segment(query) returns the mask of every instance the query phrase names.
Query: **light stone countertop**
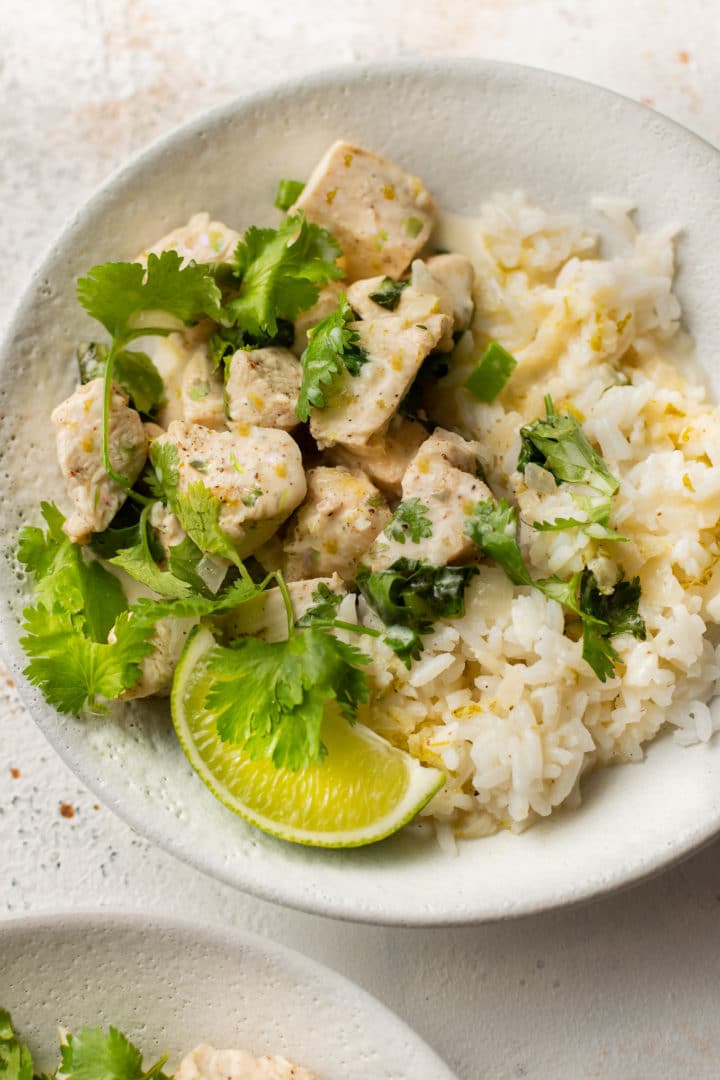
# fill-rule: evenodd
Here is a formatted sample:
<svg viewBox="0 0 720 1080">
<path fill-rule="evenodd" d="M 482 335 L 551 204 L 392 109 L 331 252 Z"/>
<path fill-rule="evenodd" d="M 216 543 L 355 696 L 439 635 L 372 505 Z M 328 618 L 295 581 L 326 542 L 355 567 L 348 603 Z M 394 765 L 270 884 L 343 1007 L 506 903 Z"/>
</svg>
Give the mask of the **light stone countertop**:
<svg viewBox="0 0 720 1080">
<path fill-rule="evenodd" d="M 425 931 L 355 927 L 276 908 L 215 883 L 154 848 L 98 804 L 53 753 L 3 677 L 0 686 L 0 918 L 33 912 L 108 908 L 168 914 L 251 929 L 296 947 L 353 978 L 395 1010 L 440 1052 L 463 1080 L 529 1078 L 533 1080 L 716 1078 L 720 1071 L 720 1025 L 715 1007 L 720 966 L 720 848 L 710 848 L 671 872 L 632 891 L 581 909 L 480 928 Z M 720 7 L 717 0 L 416 0 L 412 5 L 393 0 L 296 0 L 292 3 L 147 0 L 1 0 L 0 125 L 3 145 L 0 161 L 0 309 L 6 318 L 32 266 L 63 223 L 108 173 L 150 140 L 203 109 L 284 78 L 336 63 L 425 54 L 492 57 L 550 68 L 610 87 L 655 107 L 720 145 Z"/>
</svg>

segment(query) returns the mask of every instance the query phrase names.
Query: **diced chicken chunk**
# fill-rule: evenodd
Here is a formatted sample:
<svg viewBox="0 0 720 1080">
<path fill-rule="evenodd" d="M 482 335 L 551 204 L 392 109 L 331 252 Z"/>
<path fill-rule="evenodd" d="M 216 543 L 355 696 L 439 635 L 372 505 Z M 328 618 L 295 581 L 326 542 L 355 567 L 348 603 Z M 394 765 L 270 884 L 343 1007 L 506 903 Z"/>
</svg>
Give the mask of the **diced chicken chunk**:
<svg viewBox="0 0 720 1080">
<path fill-rule="evenodd" d="M 407 323 L 426 324 L 429 317 L 438 314 L 448 316 L 444 331 L 434 347 L 441 351 L 450 351 L 453 347 L 453 316 L 451 304 L 443 307 L 439 295 L 427 288 L 417 288 L 412 284 L 405 287 L 399 297 L 397 305 L 393 311 L 384 308 L 371 298 L 371 294 L 378 290 L 385 279 L 381 276 L 354 282 L 347 290 L 348 302 L 361 319 L 372 319 L 396 317 L 404 319 Z M 424 264 L 417 259 L 413 266 Z"/>
<path fill-rule="evenodd" d="M 234 250 L 241 238 L 241 234 L 219 221 L 211 221 L 208 212 L 199 212 L 192 216 L 187 224 L 177 227 L 141 253 L 138 261 L 146 262 L 150 253 L 159 254 L 164 251 L 174 250 L 181 256 L 184 264 L 192 260 L 198 263 L 232 262 Z"/>
<path fill-rule="evenodd" d="M 286 555 L 285 574 L 289 581 L 335 573 L 347 581 L 353 581 L 358 561 L 392 517 L 384 497 L 364 474 L 354 474 L 345 468 L 321 466 L 307 471 L 308 494 L 289 524 L 284 546 Z"/>
<path fill-rule="evenodd" d="M 347 324 L 359 334 L 359 342 L 369 357 L 355 377 L 346 371 L 339 377 L 327 407 L 313 410 L 310 423 L 311 432 L 321 449 L 338 443 L 351 447 L 366 445 L 373 435 L 384 432 L 415 377 L 423 361 L 447 330 L 449 320 L 446 316 L 434 314 L 427 317 L 424 323 L 418 324 L 401 316 L 378 318 Z"/>
<path fill-rule="evenodd" d="M 453 315 L 455 332 L 467 330 L 470 326 L 474 309 L 473 291 L 474 279 L 474 266 L 466 256 L 453 253 L 436 255 L 428 258 L 424 264 L 431 276 L 433 283 L 433 290 L 439 296 L 442 312 Z M 413 286 L 421 287 L 421 272 L 416 270 L 413 262 L 412 275 Z"/>
<path fill-rule="evenodd" d="M 74 509 L 63 525 L 67 534 L 76 543 L 86 543 L 93 533 L 103 532 L 127 497 L 125 490 L 106 474 L 102 461 L 103 379 L 97 378 L 80 387 L 53 411 L 51 418 L 56 430 L 57 456 Z M 139 413 L 128 406 L 128 395 L 113 383 L 109 415 L 109 455 L 112 468 L 132 484 L 141 472 L 147 457 L 147 441 Z"/>
<path fill-rule="evenodd" d="M 308 340 L 308 330 L 314 327 L 323 319 L 337 309 L 339 295 L 342 290 L 342 285 L 336 282 L 330 282 L 321 288 L 316 303 L 310 308 L 300 314 L 294 324 L 294 338 L 292 350 L 296 356 L 300 357 L 307 346 Z"/>
<path fill-rule="evenodd" d="M 222 622 L 230 637 L 249 635 L 256 636 L 270 642 L 285 640 L 288 634 L 288 621 L 284 601 L 279 588 L 270 588 L 221 618 Z M 332 576 L 288 582 L 287 586 L 290 595 L 295 620 L 301 618 L 316 602 L 312 596 L 321 584 L 326 585 L 333 593 L 345 594 L 345 588 L 341 579 L 337 574 Z"/>
<path fill-rule="evenodd" d="M 384 534 L 380 535 L 368 554 L 367 563 L 375 570 L 385 568 L 402 556 L 419 559 L 434 565 L 442 566 L 467 558 L 475 553 L 474 545 L 464 532 L 468 517 L 477 501 L 493 498 L 489 488 L 476 476 L 477 464 L 481 448 L 477 442 L 466 440 L 455 433 L 439 428 L 420 446 L 403 479 L 402 489 L 403 501 L 413 498 L 418 499 L 430 524 L 430 535 L 414 542 L 410 536 L 405 536 L 405 543 Z"/>
<path fill-rule="evenodd" d="M 325 227 L 336 237 L 346 259 L 348 278 L 352 280 L 376 274 L 400 276 L 430 237 L 434 218 L 434 202 L 421 180 L 381 157 L 343 141 L 338 141 L 331 146 L 317 165 L 293 209 L 305 211 L 308 219 Z"/>
<path fill-rule="evenodd" d="M 350 449 L 340 445 L 332 447 L 325 456 L 331 463 L 344 466 L 352 471 L 362 470 L 372 482 L 385 492 L 393 496 L 400 496 L 402 479 L 412 458 L 419 447 L 428 437 L 427 430 L 416 421 L 395 413 L 385 433 L 373 437 L 364 445 L 358 445 Z"/>
<path fill-rule="evenodd" d="M 176 420 L 154 445 L 172 444 L 177 448 L 179 468 L 178 492 L 185 494 L 191 484 L 202 483 L 220 503 L 219 523 L 235 546 L 240 557 L 245 557 L 267 541 L 304 498 L 307 489 L 300 450 L 290 435 L 282 430 L 254 427 L 242 432 L 216 431 Z"/>
<path fill-rule="evenodd" d="M 206 1044 L 202 1044 L 184 1058 L 175 1074 L 175 1080 L 317 1080 L 307 1070 L 292 1064 L 284 1057 L 270 1056 L 255 1057 L 243 1050 L 217 1050 Z"/>
<path fill-rule="evenodd" d="M 168 616 L 157 620 L 151 640 L 153 650 L 140 661 L 141 674 L 137 683 L 119 696 L 124 700 L 141 698 L 153 695 L 164 696 L 169 694 L 175 669 L 178 663 L 186 641 L 193 627 L 200 621 L 196 618 L 178 618 L 174 616 Z M 113 644 L 115 640 L 114 629 L 110 631 L 108 641 Z"/>
<path fill-rule="evenodd" d="M 186 421 L 217 430 L 225 430 L 224 386 L 221 372 L 212 370 L 207 346 L 202 344 L 191 353 L 182 373 L 181 384 L 181 400 L 183 417 Z"/>
<path fill-rule="evenodd" d="M 249 425 L 290 430 L 298 425 L 299 421 L 295 414 L 302 378 L 302 368 L 294 354 L 287 349 L 278 347 L 269 347 L 250 351 L 237 350 L 230 361 L 225 389 L 227 410 L 227 426 L 232 430 L 241 430 Z"/>
</svg>

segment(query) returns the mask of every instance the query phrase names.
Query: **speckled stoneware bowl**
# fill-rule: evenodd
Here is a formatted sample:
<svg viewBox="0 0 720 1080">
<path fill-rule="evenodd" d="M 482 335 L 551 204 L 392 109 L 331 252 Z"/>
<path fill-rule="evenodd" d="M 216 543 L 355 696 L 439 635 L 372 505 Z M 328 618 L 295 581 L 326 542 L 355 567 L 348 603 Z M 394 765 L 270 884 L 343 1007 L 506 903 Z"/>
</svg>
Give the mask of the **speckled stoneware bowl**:
<svg viewBox="0 0 720 1080">
<path fill-rule="evenodd" d="M 279 1054 L 326 1080 L 454 1080 L 454 1075 L 412 1030 L 369 994 L 339 975 L 293 951 L 244 932 L 205 929 L 191 924 L 108 914 L 46 917 L 15 920 L 0 925 L 0 1007 L 10 1010 L 16 1029 L 31 1048 L 36 1069 L 52 1069 L 57 1065 L 58 1024 L 77 1032 L 82 1026 L 118 1027 L 143 1051 L 147 1068 L 161 1053 L 169 1053 L 169 1069 L 174 1069 L 184 1054 L 202 1041 L 219 1048 L 244 1048 L 257 1055 Z"/>
<path fill-rule="evenodd" d="M 720 829 L 720 744 L 683 749 L 661 737 L 641 765 L 605 770 L 586 781 L 584 804 L 518 836 L 507 833 L 462 844 L 456 858 L 410 829 L 375 847 L 344 853 L 292 847 L 253 830 L 218 803 L 190 769 L 174 737 L 166 704 L 120 708 L 108 719 L 83 721 L 59 717 L 23 679 L 17 626 L 25 592 L 12 554 L 19 524 L 35 518 L 41 497 L 61 497 L 48 413 L 75 385 L 74 346 L 90 329 L 74 297 L 75 279 L 97 262 L 129 257 L 201 208 L 239 228 L 254 222 L 276 221 L 271 199 L 279 176 L 305 176 L 325 146 L 341 135 L 385 154 L 422 176 L 445 210 L 472 215 L 493 191 L 524 188 L 530 197 L 553 209 L 587 214 L 590 196 L 599 192 L 636 199 L 642 227 L 678 221 L 685 226 L 679 252 L 679 294 L 710 383 L 720 389 L 715 357 L 720 336 L 718 252 L 720 248 L 720 153 L 662 116 L 603 90 L 541 71 L 481 61 L 430 62 L 350 68 L 304 79 L 210 112 L 162 140 L 113 177 L 72 222 L 34 276 L 17 314 L 0 360 L 3 558 L 0 563 L 2 645 L 24 698 L 52 745 L 88 785 L 138 831 L 210 875 L 271 900 L 328 915 L 395 924 L 446 924 L 503 918 L 580 901 L 653 874 L 708 841 Z"/>
</svg>

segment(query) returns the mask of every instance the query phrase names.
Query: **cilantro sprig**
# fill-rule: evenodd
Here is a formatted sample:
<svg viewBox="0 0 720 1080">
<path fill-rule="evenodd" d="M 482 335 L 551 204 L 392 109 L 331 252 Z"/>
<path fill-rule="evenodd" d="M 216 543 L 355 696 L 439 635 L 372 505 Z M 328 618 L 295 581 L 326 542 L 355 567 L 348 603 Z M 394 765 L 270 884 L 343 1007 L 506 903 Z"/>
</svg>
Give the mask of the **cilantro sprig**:
<svg viewBox="0 0 720 1080">
<path fill-rule="evenodd" d="M 297 417 L 303 421 L 308 421 L 311 408 L 324 408 L 327 402 L 327 389 L 344 370 L 356 377 L 369 358 L 365 350 L 359 343 L 360 337 L 357 331 L 347 326 L 355 317 L 344 293 L 339 294 L 337 309 L 319 322 L 308 334 L 308 344 L 301 358 L 303 374 L 296 412 Z"/>
<path fill-rule="evenodd" d="M 123 489 L 129 490 L 128 479 L 113 470 L 109 453 L 109 416 L 113 380 L 117 367 L 127 383 L 130 378 L 133 398 L 139 408 L 157 403 L 159 375 L 148 357 L 143 353 L 126 348 L 137 338 L 147 336 L 165 336 L 173 331 L 164 317 L 154 317 L 157 312 L 189 324 L 205 316 L 219 318 L 221 293 L 209 266 L 191 263 L 183 268 L 181 258 L 176 251 L 165 251 L 159 255 L 149 254 L 146 268 L 140 263 L 115 262 L 95 266 L 77 284 L 78 299 L 87 312 L 104 326 L 111 336 L 111 346 L 102 360 L 104 382 L 102 438 L 102 461 L 105 472 Z"/>
<path fill-rule="evenodd" d="M 257 336 L 277 334 L 279 320 L 294 321 L 301 312 L 311 307 L 317 300 L 321 286 L 343 275 L 336 262 L 342 251 L 332 235 L 320 226 L 308 222 L 302 212 L 285 219 L 278 229 L 250 227 L 237 245 L 234 255 L 234 272 L 239 282 L 239 293 L 224 306 L 220 321 L 227 325 L 237 324 L 246 332 Z"/>
<path fill-rule="evenodd" d="M 60 1075 L 66 1080 L 172 1080 L 162 1071 L 169 1055 L 164 1055 L 149 1068 L 145 1070 L 141 1053 L 117 1028 L 111 1027 L 106 1035 L 100 1028 L 85 1028 L 78 1034 L 69 1033 L 60 1047 L 60 1063 L 52 1077 Z M 0 1075 L 5 1080 L 52 1080 L 48 1074 L 36 1073 L 29 1048 L 16 1037 L 8 1010 L 0 1009 Z"/>
<path fill-rule="evenodd" d="M 646 635 L 645 623 L 637 610 L 641 593 L 639 577 L 629 582 L 621 580 L 608 593 L 601 590 L 593 573 L 587 568 L 564 581 L 556 577 L 545 579 L 533 579 L 525 563 L 517 538 L 518 522 L 516 509 L 502 499 L 477 502 L 464 530 L 485 555 L 497 562 L 514 585 L 536 587 L 550 598 L 560 603 L 580 618 L 583 630 L 583 657 L 603 683 L 614 674 L 614 664 L 621 658 L 609 641 L 612 636 L 627 632 L 643 641 Z"/>
</svg>

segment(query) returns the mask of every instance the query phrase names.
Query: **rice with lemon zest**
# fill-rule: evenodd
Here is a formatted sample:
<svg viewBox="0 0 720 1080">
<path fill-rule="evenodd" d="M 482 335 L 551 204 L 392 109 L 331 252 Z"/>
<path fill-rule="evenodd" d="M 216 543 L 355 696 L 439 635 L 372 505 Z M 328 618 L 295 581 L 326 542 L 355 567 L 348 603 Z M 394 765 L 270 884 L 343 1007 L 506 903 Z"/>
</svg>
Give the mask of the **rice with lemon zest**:
<svg viewBox="0 0 720 1080">
<path fill-rule="evenodd" d="M 373 708 L 364 719 L 393 743 L 446 771 L 448 782 L 423 813 L 435 823 L 441 843 L 452 847 L 452 835 L 481 836 L 505 827 L 518 832 L 566 802 L 578 804 L 580 777 L 594 766 L 642 760 L 644 746 L 667 724 L 682 745 L 709 740 L 717 726 L 707 705 L 720 675 L 720 656 L 711 640 L 720 616 L 720 415 L 691 371 L 691 344 L 679 325 L 680 307 L 671 287 L 674 269 L 673 228 L 645 234 L 634 229 L 629 205 L 619 200 L 596 200 L 625 247 L 615 257 L 599 257 L 597 240 L 570 217 L 552 217 L 517 194 L 495 198 L 484 207 L 471 243 L 477 274 L 475 341 L 497 340 L 517 358 L 519 365 L 499 400 L 486 406 L 461 388 L 474 363 L 473 349 L 461 341 L 451 373 L 433 392 L 433 418 L 482 444 L 488 481 L 496 496 L 506 496 L 519 508 L 522 551 L 534 577 L 570 574 L 588 565 L 602 584 L 613 585 L 619 570 L 642 581 L 640 609 L 648 630 L 645 642 L 624 634 L 612 640 L 623 661 L 603 684 L 582 659 L 582 643 L 566 635 L 562 607 L 536 590 L 513 586 L 499 567 L 485 564 L 467 588 L 465 616 L 439 622 L 425 640 L 422 658 L 408 671 L 384 643 L 365 638 L 362 645 L 372 657 Z M 539 465 L 517 472 L 520 427 L 544 414 L 544 395 L 551 394 L 557 410 L 571 410 L 621 485 L 613 503 L 612 527 L 628 538 L 628 543 L 598 541 L 577 528 L 555 533 L 533 531 L 531 522 L 578 515 L 570 490 Z M 362 600 L 346 597 L 340 617 L 381 626 Z"/>
</svg>

